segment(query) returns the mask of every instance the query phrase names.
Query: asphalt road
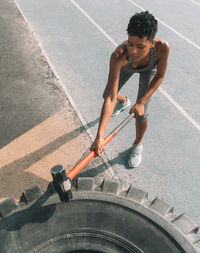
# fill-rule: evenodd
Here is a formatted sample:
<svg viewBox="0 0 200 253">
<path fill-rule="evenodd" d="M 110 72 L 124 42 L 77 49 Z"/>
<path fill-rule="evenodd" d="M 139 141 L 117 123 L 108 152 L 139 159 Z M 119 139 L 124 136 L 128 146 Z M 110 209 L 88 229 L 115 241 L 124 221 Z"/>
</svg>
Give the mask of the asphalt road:
<svg viewBox="0 0 200 253">
<path fill-rule="evenodd" d="M 34 35 L 20 13 L 14 1 L 10 0 L 1 0 L 0 5 L 0 74 L 1 78 L 0 83 L 1 86 L 0 99 L 0 201 L 9 198 L 13 198 L 18 201 L 23 191 L 32 186 L 39 185 L 44 192 L 48 184 L 52 180 L 50 169 L 57 164 L 62 164 L 68 172 L 88 150 L 91 144 L 91 139 L 80 120 L 62 88 L 61 83 L 56 76 L 44 55 Z M 81 176 L 87 176 L 89 171 L 92 176 L 96 175 L 98 170 L 97 181 L 111 176 L 101 157 L 86 167 L 87 172 L 82 171 Z M 95 169 L 90 172 L 91 167 Z M 90 126 L 96 123 L 91 122 Z"/>
<path fill-rule="evenodd" d="M 23 14 L 28 21 L 65 87 L 70 98 L 75 104 L 77 109 L 90 127 L 90 122 L 98 122 L 101 106 L 103 101 L 102 95 L 107 79 L 109 58 L 116 45 L 127 38 L 126 27 L 131 15 L 144 9 L 150 10 L 159 20 L 159 29 L 158 36 L 165 38 L 170 43 L 171 49 L 167 74 L 160 90 L 155 93 L 151 106 L 150 122 L 148 131 L 144 139 L 144 156 L 142 164 L 136 169 L 129 169 L 127 162 L 130 148 L 134 138 L 134 126 L 133 121 L 107 148 L 106 153 L 116 177 L 126 185 L 132 184 L 148 191 L 151 198 L 158 195 L 175 204 L 175 213 L 187 212 L 198 223 L 200 223 L 200 200 L 199 196 L 200 164 L 199 158 L 200 144 L 200 137 L 199 132 L 200 128 L 199 103 L 200 59 L 200 41 L 199 26 L 200 6 L 198 1 L 183 0 L 167 1 L 146 1 L 92 0 L 59 0 L 55 1 L 51 0 L 16 0 Z M 127 84 L 123 91 L 126 96 L 127 93 L 133 104 L 136 98 L 138 76 L 134 76 Z M 124 113 L 118 117 L 111 120 L 108 131 L 118 124 L 128 113 Z M 95 136 L 97 128 L 97 124 L 89 128 Z"/>
</svg>

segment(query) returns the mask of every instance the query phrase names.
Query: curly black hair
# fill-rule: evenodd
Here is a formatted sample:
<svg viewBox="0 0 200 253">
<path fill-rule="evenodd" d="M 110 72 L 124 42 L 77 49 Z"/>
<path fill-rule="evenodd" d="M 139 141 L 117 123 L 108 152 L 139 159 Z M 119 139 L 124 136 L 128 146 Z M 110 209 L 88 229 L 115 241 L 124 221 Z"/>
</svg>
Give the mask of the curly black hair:
<svg viewBox="0 0 200 253">
<path fill-rule="evenodd" d="M 158 22 L 153 15 L 148 12 L 149 11 L 145 11 L 143 12 L 137 13 L 131 17 L 129 22 L 128 27 L 126 31 L 129 33 L 127 34 L 133 36 L 137 36 L 140 38 L 144 38 L 145 36 L 151 41 L 153 40 L 156 34 L 158 27 Z"/>
</svg>

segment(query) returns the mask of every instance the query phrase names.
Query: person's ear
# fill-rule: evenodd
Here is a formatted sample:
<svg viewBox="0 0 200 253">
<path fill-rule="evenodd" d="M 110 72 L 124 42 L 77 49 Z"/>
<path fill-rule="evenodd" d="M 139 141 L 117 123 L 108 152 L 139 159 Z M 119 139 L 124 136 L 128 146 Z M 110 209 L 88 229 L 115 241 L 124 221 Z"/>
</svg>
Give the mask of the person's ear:
<svg viewBox="0 0 200 253">
<path fill-rule="evenodd" d="M 152 43 L 151 47 L 154 48 L 155 44 L 155 40 L 151 40 L 153 41 L 150 43 Z"/>
</svg>

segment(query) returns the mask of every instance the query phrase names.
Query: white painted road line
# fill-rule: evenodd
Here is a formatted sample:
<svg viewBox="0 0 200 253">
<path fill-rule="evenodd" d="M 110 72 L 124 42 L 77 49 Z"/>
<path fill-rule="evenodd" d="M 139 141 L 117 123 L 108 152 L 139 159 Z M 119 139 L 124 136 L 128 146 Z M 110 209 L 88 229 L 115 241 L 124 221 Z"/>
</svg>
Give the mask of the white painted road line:
<svg viewBox="0 0 200 253">
<path fill-rule="evenodd" d="M 183 107 L 178 104 L 164 89 L 160 87 L 159 90 L 168 100 L 171 104 L 173 104 L 184 117 L 198 130 L 200 131 L 200 124 L 197 123 L 183 108 Z M 98 30 L 102 32 L 105 37 L 116 47 L 118 44 L 102 29 L 87 13 L 73 0 L 69 0 L 83 13 Z M 139 8 L 143 10 L 145 10 L 141 7 L 137 7 Z M 131 1 L 131 2 L 133 1 L 129 0 L 127 1 Z M 134 5 L 138 6 L 137 4 Z M 200 50 L 200 47 L 199 48 Z"/>
<path fill-rule="evenodd" d="M 69 0 L 84 14 L 97 29 L 102 33 L 103 33 L 106 38 L 115 46 L 119 45 L 104 31 L 91 17 L 73 0 Z"/>
<path fill-rule="evenodd" d="M 44 56 L 50 67 L 54 73 L 60 84 L 72 107 L 77 115 L 83 126 L 87 132 L 92 142 L 94 141 L 95 137 L 88 125 L 86 121 L 80 112 L 76 105 L 76 104 L 71 96 L 63 82 L 60 78 L 57 72 L 57 71 L 52 63 L 43 47 L 43 46 L 40 42 L 31 24 L 28 19 L 27 19 L 23 13 L 22 9 L 20 7 L 17 2 L 17 0 L 14 0 L 15 3 L 23 18 L 29 27 L 30 31 L 32 31 L 35 38 Z M 106 150 L 101 156 L 104 161 L 104 163 L 112 178 L 112 179 L 117 180 L 119 180 L 118 179 L 114 171 L 113 170 L 108 158 L 107 157 Z"/>
<path fill-rule="evenodd" d="M 200 3 L 196 1 L 192 0 L 189 0 L 192 2 L 200 6 Z"/>
<path fill-rule="evenodd" d="M 181 106 L 166 92 L 163 88 L 159 87 L 160 92 L 176 107 L 185 117 L 186 118 L 200 131 L 200 126 Z"/>
<path fill-rule="evenodd" d="M 168 25 L 164 22 L 158 18 L 156 16 L 156 18 L 159 22 L 170 30 L 172 31 L 180 37 L 196 48 L 199 50 L 200 50 L 200 46 L 193 42 L 189 39 L 177 31 L 173 28 Z M 142 10 L 143 11 L 145 11 L 145 9 L 133 1 L 131 0 L 127 0 L 138 8 Z"/>
</svg>

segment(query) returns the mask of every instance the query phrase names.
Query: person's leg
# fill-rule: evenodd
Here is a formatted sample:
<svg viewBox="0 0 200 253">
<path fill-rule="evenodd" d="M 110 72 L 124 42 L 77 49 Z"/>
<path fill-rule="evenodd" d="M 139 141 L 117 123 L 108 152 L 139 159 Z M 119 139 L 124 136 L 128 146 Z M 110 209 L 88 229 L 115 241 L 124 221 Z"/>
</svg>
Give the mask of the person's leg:
<svg viewBox="0 0 200 253">
<path fill-rule="evenodd" d="M 139 145 L 141 145 L 143 137 L 148 126 L 148 111 L 151 98 L 149 101 L 145 104 L 144 109 L 144 115 L 140 117 L 136 117 L 136 124 L 135 122 L 136 128 L 136 137 L 134 143 L 134 144 Z M 137 101 L 146 93 L 146 91 L 148 88 L 151 81 L 155 75 L 156 71 L 156 69 L 152 69 L 152 70 L 140 73 L 139 84 L 139 88 L 138 92 Z"/>
<path fill-rule="evenodd" d="M 130 156 L 128 162 L 130 167 L 138 167 L 142 160 L 142 150 L 143 152 L 142 140 L 147 129 L 148 125 L 148 119 L 147 121 L 148 113 L 148 109 L 150 100 L 145 104 L 144 111 L 144 115 L 140 117 L 136 117 L 136 123 L 135 121 L 136 129 L 136 136 L 132 147 Z M 139 87 L 137 101 L 144 95 L 151 81 L 154 76 L 156 71 L 154 70 L 150 71 L 144 72 L 140 74 Z"/>
<path fill-rule="evenodd" d="M 117 100 L 122 104 L 126 103 L 127 101 L 127 97 L 126 97 L 119 92 L 120 90 L 129 79 L 133 74 L 133 72 L 131 73 L 127 71 L 125 67 L 122 67 L 120 73 L 119 83 L 118 90 Z"/>
<path fill-rule="evenodd" d="M 139 145 L 143 144 L 142 143 L 142 140 L 146 130 L 148 126 L 148 120 L 146 120 L 142 122 L 139 121 L 137 117 L 135 122 L 136 130 L 136 137 L 134 141 L 134 144 Z"/>
<path fill-rule="evenodd" d="M 128 80 L 133 74 L 128 71 L 127 71 L 125 67 L 122 67 L 120 73 L 119 83 L 118 87 L 117 102 L 112 116 L 116 116 L 117 115 L 124 110 L 130 106 L 131 104 L 130 100 L 119 92 L 119 91 Z M 103 94 L 103 98 L 105 99 L 107 95 L 107 91 L 108 87 L 106 85 L 106 87 Z"/>
<path fill-rule="evenodd" d="M 129 73 L 131 72 L 127 71 L 125 67 L 122 67 L 120 73 L 119 83 L 118 87 L 118 91 L 117 100 L 122 103 L 125 103 L 127 99 L 125 96 L 124 96 L 119 92 L 120 90 L 128 80 L 133 74 L 134 73 Z M 105 100 L 107 93 L 107 84 L 106 87 L 103 93 L 103 97 Z"/>
</svg>

